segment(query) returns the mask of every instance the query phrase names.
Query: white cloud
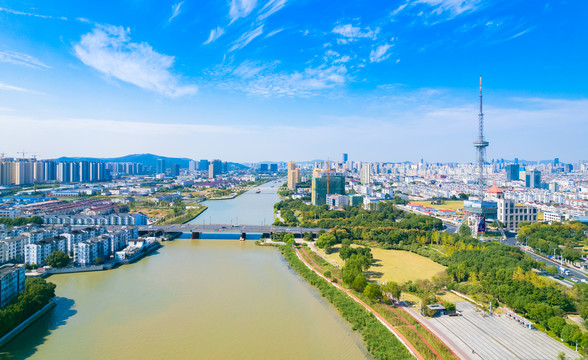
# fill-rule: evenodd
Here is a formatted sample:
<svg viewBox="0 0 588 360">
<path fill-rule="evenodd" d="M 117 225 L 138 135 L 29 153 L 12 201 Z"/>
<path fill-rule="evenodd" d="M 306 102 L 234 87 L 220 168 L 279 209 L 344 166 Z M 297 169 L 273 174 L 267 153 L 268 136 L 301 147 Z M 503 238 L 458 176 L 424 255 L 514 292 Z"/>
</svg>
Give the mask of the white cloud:
<svg viewBox="0 0 588 360">
<path fill-rule="evenodd" d="M 470 12 L 477 10 L 482 0 L 417 0 L 412 3 L 415 4 L 425 4 L 433 7 L 432 13 L 437 15 L 441 15 L 442 13 L 447 12 L 450 14 L 450 18 L 453 18 L 463 13 Z"/>
<path fill-rule="evenodd" d="M 286 3 L 286 0 L 269 0 L 260 11 L 260 14 L 257 19 L 261 21 L 267 18 L 284 7 Z"/>
<path fill-rule="evenodd" d="M 379 27 L 372 31 L 370 28 L 365 28 L 363 31 L 360 27 L 356 27 L 350 24 L 346 24 L 344 25 L 337 25 L 332 31 L 332 32 L 341 36 L 337 41 L 341 44 L 346 44 L 346 43 L 355 41 L 362 38 L 367 38 L 376 39 L 377 35 L 380 31 Z"/>
<path fill-rule="evenodd" d="M 153 91 L 169 97 L 175 97 L 197 93 L 197 87 L 193 85 L 180 85 L 179 77 L 171 72 L 175 57 L 157 53 L 148 43 L 136 43 L 130 41 L 130 30 L 114 26 L 97 26 L 93 31 L 82 36 L 80 42 L 74 45 L 75 55 L 85 64 L 109 76 L 135 85 L 144 89 Z"/>
<path fill-rule="evenodd" d="M 370 52 L 370 62 L 375 63 L 377 63 L 383 61 L 387 59 L 391 56 L 391 53 L 388 53 L 388 50 L 393 46 L 389 44 L 385 44 L 380 46 Z"/>
<path fill-rule="evenodd" d="M 2 83 L 0 83 L 0 90 L 10 91 L 25 92 L 30 92 L 29 90 L 19 87 L 6 84 Z"/>
<path fill-rule="evenodd" d="M 268 38 L 273 36 L 283 31 L 285 29 L 281 28 L 283 29 L 278 29 L 271 32 L 266 35 L 265 38 Z"/>
<path fill-rule="evenodd" d="M 328 66 L 324 65 L 316 68 L 310 67 L 306 68 L 303 72 L 284 73 L 276 74 L 257 74 L 252 78 L 244 82 L 231 85 L 232 88 L 240 90 L 254 96 L 269 97 L 282 97 L 287 96 L 306 97 L 316 95 L 321 91 L 344 85 L 346 81 L 347 70 L 344 65 L 334 66 Z"/>
<path fill-rule="evenodd" d="M 203 44 L 206 45 L 211 43 L 215 41 L 225 33 L 224 29 L 220 27 L 215 28 L 217 29 L 212 29 L 208 38 Z"/>
<path fill-rule="evenodd" d="M 32 13 L 24 12 L 6 8 L 1 8 L 0 6 L 0 11 L 9 13 L 15 15 L 20 15 L 36 17 L 40 18 L 51 19 L 67 20 L 67 18 L 65 17 L 57 17 Z"/>
<path fill-rule="evenodd" d="M 247 17 L 253 10 L 257 4 L 257 0 L 231 0 L 229 14 L 230 19 L 232 24 L 236 19 Z"/>
<path fill-rule="evenodd" d="M 176 17 L 180 14 L 181 10 L 181 6 L 183 5 L 184 1 L 179 2 L 179 3 L 172 5 L 172 14 L 168 21 L 169 22 L 170 22 Z"/>
<path fill-rule="evenodd" d="M 234 42 L 233 45 L 228 51 L 232 51 L 241 49 L 247 45 L 254 39 L 259 36 L 263 34 L 263 25 L 260 25 L 260 26 L 241 35 L 241 37 Z"/>
<path fill-rule="evenodd" d="M 50 69 L 51 67 L 45 64 L 38 59 L 32 56 L 25 54 L 12 51 L 0 51 L 0 62 L 22 65 L 34 68 L 41 69 Z"/>
</svg>

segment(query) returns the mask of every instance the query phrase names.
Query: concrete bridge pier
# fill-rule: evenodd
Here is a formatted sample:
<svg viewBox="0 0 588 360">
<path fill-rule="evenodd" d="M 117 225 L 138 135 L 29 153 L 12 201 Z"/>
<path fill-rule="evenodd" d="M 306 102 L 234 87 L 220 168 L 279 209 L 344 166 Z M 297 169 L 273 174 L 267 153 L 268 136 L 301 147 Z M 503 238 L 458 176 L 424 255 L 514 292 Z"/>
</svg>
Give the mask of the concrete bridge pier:
<svg viewBox="0 0 588 360">
<path fill-rule="evenodd" d="M 192 232 L 191 235 L 191 239 L 199 239 L 201 234 L 200 232 Z"/>
</svg>

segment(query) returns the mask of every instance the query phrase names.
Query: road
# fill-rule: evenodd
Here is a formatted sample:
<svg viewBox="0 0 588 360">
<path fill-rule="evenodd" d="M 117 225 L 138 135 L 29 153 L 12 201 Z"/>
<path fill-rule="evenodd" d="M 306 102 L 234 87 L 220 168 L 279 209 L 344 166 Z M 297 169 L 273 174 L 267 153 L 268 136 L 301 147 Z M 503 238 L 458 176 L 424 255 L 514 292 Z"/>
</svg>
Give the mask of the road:
<svg viewBox="0 0 588 360">
<path fill-rule="evenodd" d="M 533 252 L 526 250 L 524 246 L 520 245 L 515 237 L 511 235 L 501 242 L 507 245 L 520 248 L 523 251 L 528 254 L 534 259 L 542 262 L 549 266 L 553 266 L 557 267 L 561 266 L 560 262 L 554 261 L 543 257 L 538 255 Z M 588 277 L 582 272 L 575 268 L 564 265 L 565 268 L 569 269 L 571 276 L 564 276 L 567 280 L 573 277 L 588 282 Z"/>
</svg>

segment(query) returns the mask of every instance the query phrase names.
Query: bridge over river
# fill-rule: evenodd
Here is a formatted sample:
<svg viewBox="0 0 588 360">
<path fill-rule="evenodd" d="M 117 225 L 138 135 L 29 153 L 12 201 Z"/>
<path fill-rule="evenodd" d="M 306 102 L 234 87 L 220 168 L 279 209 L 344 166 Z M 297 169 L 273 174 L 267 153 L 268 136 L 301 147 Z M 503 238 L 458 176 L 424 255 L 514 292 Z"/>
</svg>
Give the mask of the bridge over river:
<svg viewBox="0 0 588 360">
<path fill-rule="evenodd" d="M 269 235 L 273 233 L 286 232 L 294 234 L 295 237 L 302 237 L 303 234 L 309 232 L 316 236 L 320 230 L 328 231 L 328 229 L 293 227 L 265 225 L 245 225 L 223 224 L 181 224 L 177 225 L 153 225 L 139 226 L 138 229 L 141 234 L 153 232 L 174 233 L 191 233 L 193 238 L 203 233 L 224 233 L 256 234 Z"/>
</svg>

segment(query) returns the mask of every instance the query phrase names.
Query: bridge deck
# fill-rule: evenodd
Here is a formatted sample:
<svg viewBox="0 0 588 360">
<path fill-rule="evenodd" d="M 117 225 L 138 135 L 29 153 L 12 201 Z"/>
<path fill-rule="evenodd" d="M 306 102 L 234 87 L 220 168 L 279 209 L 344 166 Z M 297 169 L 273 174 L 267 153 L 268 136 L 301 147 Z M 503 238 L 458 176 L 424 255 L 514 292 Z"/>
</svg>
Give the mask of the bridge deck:
<svg viewBox="0 0 588 360">
<path fill-rule="evenodd" d="M 220 224 L 182 224 L 180 225 L 146 225 L 138 227 L 139 231 L 160 231 L 172 233 L 175 232 L 189 233 L 196 232 L 213 232 L 258 233 L 271 233 L 286 232 L 299 234 L 309 232 L 316 234 L 321 230 L 329 230 L 327 229 L 292 227 L 278 226 L 242 225 Z"/>
</svg>

